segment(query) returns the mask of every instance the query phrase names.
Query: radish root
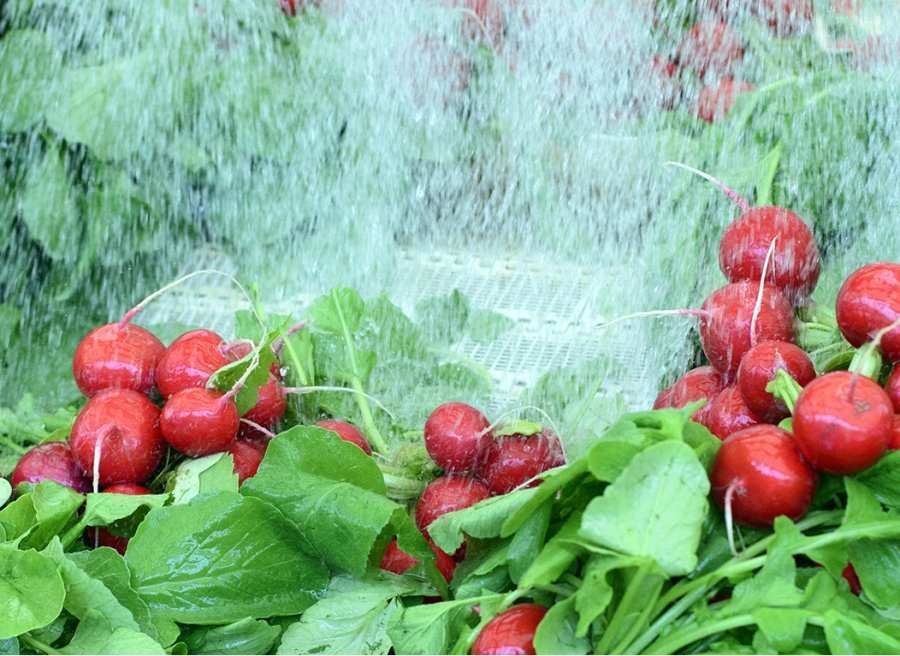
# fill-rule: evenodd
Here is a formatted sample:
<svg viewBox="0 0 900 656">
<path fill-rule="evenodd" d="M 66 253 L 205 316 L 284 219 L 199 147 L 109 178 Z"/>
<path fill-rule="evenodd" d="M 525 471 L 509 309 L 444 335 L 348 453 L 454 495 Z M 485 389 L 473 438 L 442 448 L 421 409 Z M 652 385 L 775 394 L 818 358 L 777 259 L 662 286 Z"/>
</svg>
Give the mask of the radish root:
<svg viewBox="0 0 900 656">
<path fill-rule="evenodd" d="M 672 161 L 668 161 L 664 164 L 678 167 L 686 170 L 705 179 L 713 184 L 726 194 L 734 203 L 738 205 L 743 213 L 751 209 L 750 203 L 740 196 L 723 182 L 707 173 L 695 168 L 679 162 Z"/>
<path fill-rule="evenodd" d="M 756 345 L 756 328 L 758 317 L 762 306 L 764 287 L 769 265 L 772 261 L 774 256 L 774 251 L 777 239 L 777 235 L 772 241 L 767 252 L 763 265 L 759 288 L 753 313 L 751 318 L 750 331 L 750 341 L 751 347 Z"/>
</svg>

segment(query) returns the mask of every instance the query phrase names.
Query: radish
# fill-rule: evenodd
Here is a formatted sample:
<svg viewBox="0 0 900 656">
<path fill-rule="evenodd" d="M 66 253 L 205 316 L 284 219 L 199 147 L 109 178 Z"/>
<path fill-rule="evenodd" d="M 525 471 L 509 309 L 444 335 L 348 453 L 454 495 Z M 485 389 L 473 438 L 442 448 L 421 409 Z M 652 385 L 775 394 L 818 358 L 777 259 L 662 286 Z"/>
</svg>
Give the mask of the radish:
<svg viewBox="0 0 900 656">
<path fill-rule="evenodd" d="M 814 236 L 804 221 L 796 214 L 784 208 L 766 206 L 747 209 L 739 218 L 726 227 L 721 239 L 718 258 L 720 268 L 730 282 L 745 280 L 760 281 L 765 267 L 767 271 L 766 282 L 778 288 L 795 304 L 807 299 L 816 286 L 820 271 L 820 257 Z M 766 266 L 767 256 L 774 240 L 771 262 Z"/>
<path fill-rule="evenodd" d="M 848 584 L 851 592 L 855 595 L 859 596 L 862 592 L 862 587 L 855 569 L 852 564 L 848 563 L 842 571 L 841 574 Z"/>
<path fill-rule="evenodd" d="M 95 547 L 111 547 L 124 556 L 130 537 L 115 535 L 106 527 L 97 527 L 92 530 L 88 529 L 85 533 L 85 538 L 89 544 Z M 138 495 L 153 494 L 150 490 L 143 486 L 130 483 L 123 483 L 110 486 L 104 489 L 102 493 L 133 495 Z"/>
<path fill-rule="evenodd" d="M 725 118 L 730 112 L 736 101 L 738 95 L 755 91 L 756 87 L 751 83 L 729 78 L 725 78 L 703 87 L 698 96 L 694 110 L 698 118 L 711 124 Z"/>
<path fill-rule="evenodd" d="M 408 554 L 399 548 L 395 537 L 389 544 L 384 554 L 379 567 L 384 570 L 401 575 L 419 563 L 418 559 Z M 456 563 L 451 556 L 442 551 L 430 539 L 426 541 L 435 555 L 435 565 L 446 581 L 450 584 L 456 567 Z"/>
<path fill-rule="evenodd" d="M 166 442 L 178 451 L 192 457 L 198 457 L 226 450 L 236 436 L 240 424 L 237 408 L 230 394 L 198 387 L 189 387 L 175 393 L 167 400 L 160 416 L 159 427 Z"/>
<path fill-rule="evenodd" d="M 189 388 L 201 388 L 205 386 L 212 374 L 229 363 L 229 360 L 223 352 L 225 348 L 225 341 L 217 334 L 208 330 L 199 329 L 190 331 L 178 337 L 167 347 L 158 360 L 156 370 L 156 383 L 161 394 L 167 398 L 180 391 Z"/>
<path fill-rule="evenodd" d="M 879 385 L 868 377 L 846 371 L 837 371 L 820 376 L 809 383 L 800 394 L 794 407 L 793 430 L 797 444 L 806 459 L 818 470 L 841 475 L 852 475 L 874 464 L 885 452 L 889 443 L 894 412 L 890 399 Z"/>
<path fill-rule="evenodd" d="M 710 294 L 703 303 L 699 329 L 703 350 L 712 366 L 721 372 L 726 382 L 734 380 L 742 357 L 754 344 L 768 340 L 792 341 L 794 334 L 794 318 L 789 300 L 777 289 L 769 285 L 761 285 L 754 281 L 739 281 L 722 287 Z"/>
<path fill-rule="evenodd" d="M 461 402 L 448 402 L 437 407 L 426 420 L 424 428 L 424 443 L 429 456 L 441 467 L 448 471 L 465 471 L 477 469 L 483 461 L 493 438 L 488 420 L 478 409 Z"/>
<path fill-rule="evenodd" d="M 663 408 L 674 407 L 671 403 L 671 395 L 672 385 L 661 390 L 656 397 L 652 406 L 654 410 Z"/>
<path fill-rule="evenodd" d="M 256 403 L 242 417 L 268 429 L 272 429 L 282 417 L 286 409 L 286 396 L 283 386 L 277 378 L 270 373 L 267 382 L 258 389 Z"/>
<path fill-rule="evenodd" d="M 251 354 L 255 346 L 251 340 L 238 340 L 230 343 L 224 343 L 220 346 L 220 350 L 229 362 L 236 362 Z M 282 377 L 281 366 L 274 348 L 272 348 L 273 363 L 270 366 L 270 372 L 280 380 Z"/>
<path fill-rule="evenodd" d="M 77 345 L 73 360 L 73 375 L 79 390 L 89 398 L 102 390 L 112 388 L 130 389 L 148 395 L 153 391 L 156 363 L 165 348 L 161 341 L 146 329 L 130 323 L 117 322 L 104 325 L 91 330 Z"/>
<path fill-rule="evenodd" d="M 235 438 L 228 446 L 225 451 L 233 456 L 233 472 L 238 475 L 238 484 L 241 485 L 247 479 L 255 476 L 266 452 L 268 444 L 268 440 L 257 438 Z"/>
<path fill-rule="evenodd" d="M 678 48 L 678 57 L 680 65 L 693 68 L 701 79 L 705 78 L 708 72 L 717 78 L 730 76 L 743 57 L 744 51 L 741 41 L 737 35 L 725 22 L 700 22 L 692 26 Z"/>
<path fill-rule="evenodd" d="M 501 0 L 448 0 L 452 6 L 461 6 L 465 13 L 462 22 L 462 34 L 475 43 L 487 45 L 498 50 L 502 46 L 506 24 L 505 15 Z"/>
<path fill-rule="evenodd" d="M 98 486 L 105 487 L 118 483 L 143 483 L 156 471 L 165 453 L 165 443 L 160 432 L 159 422 L 160 410 L 145 396 L 132 390 L 122 389 L 110 389 L 102 391 L 90 398 L 75 420 L 70 434 L 70 445 L 76 461 L 81 468 L 92 478 L 95 491 Z"/>
<path fill-rule="evenodd" d="M 724 388 L 725 384 L 721 375 L 716 369 L 708 365 L 704 365 L 693 369 L 687 372 L 672 385 L 668 399 L 669 407 L 680 408 L 700 400 L 710 400 L 720 393 Z M 708 411 L 708 403 L 693 414 L 693 420 L 700 421 Z"/>
<path fill-rule="evenodd" d="M 533 642 L 537 628 L 547 613 L 547 608 L 536 604 L 525 603 L 516 605 L 500 613 L 494 617 L 483 627 L 475 641 L 471 651 L 472 654 L 536 654 Z"/>
<path fill-rule="evenodd" d="M 782 370 L 792 377 L 802 388 L 816 377 L 815 367 L 808 355 L 793 343 L 782 341 L 766 341 L 758 344 L 746 352 L 741 361 L 737 376 L 737 384 L 743 399 L 750 411 L 767 423 L 776 424 L 790 415 L 790 411 L 785 403 L 766 390 L 766 386 L 775 380 L 777 371 Z"/>
<path fill-rule="evenodd" d="M 754 414 L 745 402 L 737 385 L 731 385 L 722 390 L 708 405 L 708 410 L 702 423 L 717 437 L 722 441 L 730 435 L 740 430 L 761 424 L 764 421 Z"/>
<path fill-rule="evenodd" d="M 415 521 L 420 530 L 427 536 L 427 528 L 436 519 L 443 514 L 467 508 L 491 496 L 490 488 L 484 483 L 472 477 L 456 474 L 448 474 L 437 478 L 428 484 L 417 502 L 415 509 Z"/>
<path fill-rule="evenodd" d="M 355 426 L 348 422 L 331 419 L 326 419 L 315 423 L 314 425 L 333 431 L 343 440 L 355 444 L 368 455 L 372 455 L 372 450 L 370 445 L 364 434 Z"/>
<path fill-rule="evenodd" d="M 892 450 L 896 450 L 900 449 L 900 414 L 895 414 L 892 421 L 892 428 L 889 440 L 888 449 Z"/>
<path fill-rule="evenodd" d="M 63 442 L 48 442 L 30 448 L 19 460 L 12 473 L 10 483 L 13 489 L 21 483 L 26 482 L 35 484 L 44 480 L 51 480 L 84 494 L 91 490 L 90 480 L 78 465 L 69 445 Z"/>
<path fill-rule="evenodd" d="M 812 0 L 759 0 L 750 4 L 755 14 L 770 27 L 777 34 L 783 36 L 789 35 L 798 30 L 806 29 L 812 22 L 814 15 Z"/>
<path fill-rule="evenodd" d="M 776 517 L 783 515 L 795 520 L 803 516 L 811 505 L 817 483 L 816 473 L 802 456 L 794 440 L 789 433 L 773 425 L 763 424 L 734 433 L 724 440 L 715 458 L 710 475 L 713 496 L 719 507 L 740 524 L 762 528 L 771 527 Z"/>
<path fill-rule="evenodd" d="M 489 448 L 485 462 L 479 470 L 479 475 L 485 482 L 493 494 L 504 494 L 526 483 L 542 472 L 565 464 L 565 457 L 558 436 L 552 431 L 545 428 L 532 435 L 517 434 L 503 435 L 494 439 Z M 539 481 L 533 481 L 531 485 L 537 485 Z"/>
<path fill-rule="evenodd" d="M 841 332 L 850 343 L 856 347 L 876 338 L 878 332 L 891 326 L 891 329 L 880 337 L 879 350 L 890 363 L 900 361 L 900 325 L 890 326 L 900 318 L 900 264 L 885 262 L 878 262 L 865 265 L 848 276 L 839 290 L 835 310 L 838 326 Z"/>
</svg>

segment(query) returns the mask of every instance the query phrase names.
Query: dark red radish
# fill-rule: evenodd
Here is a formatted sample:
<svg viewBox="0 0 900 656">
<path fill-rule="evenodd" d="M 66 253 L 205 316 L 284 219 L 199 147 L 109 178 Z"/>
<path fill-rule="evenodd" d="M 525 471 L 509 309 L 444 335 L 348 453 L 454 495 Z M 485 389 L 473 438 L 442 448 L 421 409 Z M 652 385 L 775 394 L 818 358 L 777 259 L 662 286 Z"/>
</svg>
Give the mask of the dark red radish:
<svg viewBox="0 0 900 656">
<path fill-rule="evenodd" d="M 772 29 L 777 35 L 786 36 L 809 28 L 814 17 L 813 4 L 811 0 L 759 0 L 750 4 L 755 14 Z"/>
<path fill-rule="evenodd" d="M 450 402 L 438 406 L 427 418 L 424 428 L 424 443 L 429 455 L 439 466 L 448 471 L 468 471 L 477 469 L 482 463 L 493 438 L 490 428 L 490 423 L 480 410 L 461 402 Z"/>
<path fill-rule="evenodd" d="M 484 465 L 479 469 L 479 477 L 485 481 L 493 494 L 504 494 L 524 484 L 542 472 L 565 464 L 565 456 L 557 434 L 546 428 L 532 435 L 515 434 L 498 436 L 491 442 Z M 536 485 L 539 481 L 535 481 L 531 484 Z"/>
<path fill-rule="evenodd" d="M 702 88 L 698 96 L 694 110 L 697 117 L 702 120 L 712 124 L 726 117 L 730 112 L 739 95 L 755 91 L 756 87 L 751 83 L 729 78 L 725 78 L 714 82 Z"/>
<path fill-rule="evenodd" d="M 709 404 L 709 409 L 704 418 L 703 424 L 717 437 L 722 441 L 730 435 L 741 430 L 764 423 L 762 419 L 755 415 L 745 402 L 737 385 L 725 387 Z"/>
<path fill-rule="evenodd" d="M 808 510 L 812 502 L 817 483 L 816 473 L 803 457 L 794 440 L 789 433 L 773 425 L 763 424 L 733 433 L 724 440 L 714 460 L 710 476 L 713 497 L 720 508 L 724 510 L 728 507 L 735 521 L 744 525 L 764 528 L 771 527 L 776 517 L 783 515 L 795 520 L 803 516 Z"/>
<path fill-rule="evenodd" d="M 900 364 L 893 367 L 885 385 L 885 390 L 892 402 L 895 412 L 900 413 Z"/>
<path fill-rule="evenodd" d="M 878 333 L 900 319 L 900 264 L 885 262 L 878 262 L 865 265 L 848 276 L 839 291 L 835 309 L 838 326 L 844 336 L 853 346 L 857 347 L 876 338 Z M 897 325 L 881 337 L 879 350 L 888 362 L 900 362 L 900 325 Z"/>
<path fill-rule="evenodd" d="M 795 304 L 807 299 L 816 286 L 820 272 L 820 255 L 814 236 L 805 222 L 795 213 L 783 208 L 768 206 L 748 208 L 741 216 L 726 227 L 721 238 L 718 257 L 720 268 L 730 282 L 745 280 L 758 281 L 762 279 L 764 266 L 766 269 L 766 282 L 778 288 Z M 772 256 L 766 265 L 771 247 Z"/>
<path fill-rule="evenodd" d="M 239 486 L 249 478 L 255 476 L 267 450 L 268 440 L 260 438 L 235 438 L 228 446 L 225 451 L 233 456 L 233 472 L 238 475 Z"/>
<path fill-rule="evenodd" d="M 765 390 L 766 386 L 775 379 L 777 371 L 782 370 L 788 374 L 802 387 L 815 378 L 816 374 L 813 362 L 805 352 L 793 343 L 782 341 L 768 341 L 759 343 L 744 354 L 738 370 L 737 384 L 743 399 L 750 411 L 764 422 L 776 424 L 790 415 L 790 411 L 784 402 Z"/>
<path fill-rule="evenodd" d="M 653 410 L 672 407 L 671 403 L 671 395 L 672 385 L 661 390 L 654 401 L 652 408 Z"/>
<path fill-rule="evenodd" d="M 166 402 L 162 410 L 159 423 L 162 435 L 167 443 L 178 451 L 192 457 L 199 457 L 226 450 L 237 435 L 240 423 L 237 408 L 233 400 L 220 392 L 203 388 L 191 387 L 175 393 Z"/>
<path fill-rule="evenodd" d="M 900 414 L 895 414 L 892 421 L 892 430 L 889 438 L 888 449 L 891 450 L 896 450 L 900 449 Z"/>
<path fill-rule="evenodd" d="M 851 563 L 848 563 L 842 571 L 842 576 L 847 582 L 852 593 L 858 596 L 862 593 L 862 587 L 855 569 Z"/>
<path fill-rule="evenodd" d="M 178 337 L 167 347 L 158 360 L 156 370 L 156 384 L 161 394 L 167 398 L 184 389 L 204 387 L 213 373 L 227 365 L 230 361 L 223 352 L 226 343 L 220 336 L 211 331 L 200 329 L 188 332 Z"/>
<path fill-rule="evenodd" d="M 418 564 L 419 560 L 408 554 L 399 548 L 396 539 L 392 539 L 385 552 L 379 567 L 384 570 L 398 574 L 402 574 Z M 435 554 L 435 566 L 449 584 L 455 571 L 456 563 L 451 556 L 439 549 L 431 540 L 427 540 L 429 546 Z"/>
<path fill-rule="evenodd" d="M 35 484 L 45 480 L 51 480 L 83 494 L 88 493 L 91 489 L 90 480 L 76 462 L 69 444 L 62 442 L 48 442 L 31 447 L 19 460 L 12 473 L 10 483 L 14 490 L 20 483 L 27 482 Z"/>
<path fill-rule="evenodd" d="M 113 534 L 107 527 L 98 527 L 93 529 L 89 529 L 84 533 L 89 546 L 102 547 L 109 547 L 114 549 L 122 555 L 124 555 L 130 538 L 126 536 L 121 536 Z M 101 491 L 104 493 L 132 495 L 140 495 L 153 494 L 148 488 L 140 485 L 129 483 L 123 483 L 110 486 Z"/>
<path fill-rule="evenodd" d="M 165 453 L 166 444 L 160 431 L 160 411 L 146 396 L 132 390 L 120 389 L 110 389 L 98 393 L 88 401 L 74 422 L 70 437 L 70 445 L 76 460 L 81 468 L 97 486 L 106 487 L 119 483 L 143 483 L 151 477 L 160 464 Z M 94 482 L 95 456 L 99 456 L 96 470 L 98 479 Z"/>
<path fill-rule="evenodd" d="M 286 409 L 286 397 L 284 389 L 280 381 L 270 373 L 266 384 L 259 388 L 256 403 L 242 417 L 268 429 L 272 429 L 283 416 Z"/>
<path fill-rule="evenodd" d="M 443 514 L 467 508 L 491 496 L 490 488 L 480 480 L 467 476 L 456 474 L 447 474 L 434 480 L 426 486 L 415 507 L 415 521 L 420 530 L 427 535 L 427 528 L 436 519 Z"/>
<path fill-rule="evenodd" d="M 817 470 L 842 475 L 852 475 L 874 464 L 886 451 L 890 438 L 894 413 L 892 404 L 885 391 L 874 381 L 868 377 L 846 371 L 838 371 L 823 375 L 808 383 L 796 401 L 793 418 L 793 430 L 797 444 L 807 461 Z"/>
<path fill-rule="evenodd" d="M 500 613 L 490 620 L 480 632 L 471 649 L 471 654 L 536 654 L 533 642 L 537 628 L 547 612 L 547 608 L 536 604 L 525 603 L 516 605 Z"/>
<path fill-rule="evenodd" d="M 725 383 L 720 373 L 714 368 L 704 364 L 687 372 L 672 385 L 668 401 L 670 407 L 680 408 L 700 400 L 710 400 L 720 393 L 725 388 Z M 692 415 L 695 421 L 701 419 L 708 410 L 708 403 Z"/>
<path fill-rule="evenodd" d="M 368 455 L 372 455 L 372 449 L 365 435 L 354 425 L 348 422 L 334 419 L 327 419 L 316 422 L 315 425 L 335 432 L 343 440 L 357 445 Z"/>
<path fill-rule="evenodd" d="M 742 357 L 754 345 L 767 340 L 792 341 L 795 333 L 795 322 L 791 304 L 779 290 L 769 285 L 763 285 L 761 295 L 759 282 L 746 280 L 728 284 L 709 295 L 702 306 L 699 329 L 703 349 L 711 365 L 721 372 L 726 382 L 734 381 Z"/>
<path fill-rule="evenodd" d="M 699 22 L 690 28 L 678 49 L 678 59 L 680 64 L 694 69 L 702 80 L 709 72 L 717 78 L 731 77 L 743 57 L 744 52 L 741 40 L 731 27 L 723 22 Z"/>
<path fill-rule="evenodd" d="M 154 388 L 156 364 L 165 347 L 157 337 L 142 327 L 129 323 L 116 322 L 104 325 L 92 330 L 81 340 L 76 348 L 73 360 L 73 373 L 76 384 L 85 396 L 90 397 L 104 389 L 114 388 L 131 389 L 146 395 L 150 394 Z"/>
</svg>

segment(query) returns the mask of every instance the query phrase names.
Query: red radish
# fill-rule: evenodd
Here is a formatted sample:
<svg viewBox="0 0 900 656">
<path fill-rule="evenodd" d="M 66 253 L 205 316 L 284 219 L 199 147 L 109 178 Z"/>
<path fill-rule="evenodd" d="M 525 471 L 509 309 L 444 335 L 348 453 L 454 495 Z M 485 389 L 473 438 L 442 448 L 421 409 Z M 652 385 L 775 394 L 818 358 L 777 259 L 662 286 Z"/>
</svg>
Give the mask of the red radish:
<svg viewBox="0 0 900 656">
<path fill-rule="evenodd" d="M 756 88 L 752 83 L 726 78 L 703 87 L 700 92 L 696 101 L 695 112 L 698 118 L 711 124 L 726 117 L 730 112 L 739 94 L 754 92 Z"/>
<path fill-rule="evenodd" d="M 668 400 L 669 406 L 675 408 L 680 408 L 700 400 L 710 400 L 724 389 L 725 384 L 720 373 L 711 366 L 705 365 L 690 370 L 680 378 L 672 385 Z M 696 421 L 701 421 L 708 411 L 709 406 L 708 402 L 691 416 Z"/>
<path fill-rule="evenodd" d="M 678 66 L 673 60 L 657 54 L 644 64 L 644 70 L 640 72 L 647 81 L 649 89 L 655 94 L 660 107 L 664 109 L 673 109 L 681 90 L 681 86 L 678 77 Z"/>
<path fill-rule="evenodd" d="M 93 530 L 87 530 L 85 534 L 89 543 L 99 547 L 103 546 L 112 548 L 124 556 L 130 537 L 114 535 L 107 527 L 98 527 Z M 132 495 L 138 495 L 153 494 L 150 490 L 143 486 L 129 483 L 123 483 L 110 486 L 103 490 L 104 493 Z"/>
<path fill-rule="evenodd" d="M 893 450 L 900 450 L 900 414 L 895 414 L 892 421 L 892 428 L 889 440 L 888 449 Z"/>
<path fill-rule="evenodd" d="M 424 443 L 429 455 L 439 466 L 448 471 L 461 471 L 474 470 L 481 464 L 492 439 L 489 422 L 480 410 L 461 402 L 450 402 L 438 406 L 427 418 L 424 428 Z"/>
<path fill-rule="evenodd" d="M 266 452 L 268 444 L 268 440 L 257 438 L 235 438 L 224 451 L 232 455 L 234 464 L 233 470 L 238 476 L 238 482 L 240 486 L 247 479 L 255 476 Z"/>
<path fill-rule="evenodd" d="M 484 465 L 479 469 L 479 475 L 487 484 L 493 494 L 505 494 L 532 479 L 541 472 L 565 464 L 565 459 L 559 437 L 552 431 L 546 428 L 532 435 L 515 434 L 499 436 L 491 443 Z M 531 484 L 536 485 L 539 481 L 535 481 Z"/>
<path fill-rule="evenodd" d="M 248 340 L 238 340 L 230 343 L 224 343 L 220 346 L 220 350 L 227 359 L 231 362 L 236 362 L 249 355 L 254 350 L 254 344 Z M 270 367 L 270 372 L 279 379 L 281 379 L 281 367 L 277 357 L 273 350 L 272 355 L 274 360 Z"/>
<path fill-rule="evenodd" d="M 443 514 L 467 508 L 491 496 L 491 492 L 487 485 L 474 478 L 457 474 L 448 474 L 434 480 L 425 488 L 416 505 L 415 512 L 415 521 L 420 530 L 427 535 L 427 528 L 436 519 Z"/>
<path fill-rule="evenodd" d="M 835 310 L 838 326 L 842 333 L 853 346 L 857 347 L 875 338 L 878 332 L 900 319 L 900 264 L 885 262 L 879 262 L 866 265 L 850 274 L 844 282 L 838 294 Z M 879 349 L 889 363 L 900 361 L 900 324 L 882 336 Z"/>
<path fill-rule="evenodd" d="M 765 206 L 748 209 L 725 229 L 719 247 L 719 265 L 729 282 L 745 280 L 760 281 L 766 267 L 766 282 L 780 289 L 791 300 L 796 303 L 809 297 L 816 285 L 820 271 L 820 255 L 812 232 L 803 220 L 796 214 L 784 208 Z M 767 258 L 774 239 L 775 243 L 770 263 L 766 265 Z"/>
<path fill-rule="evenodd" d="M 842 571 L 842 576 L 847 582 L 852 593 L 858 596 L 862 593 L 862 587 L 855 569 L 851 563 L 848 563 Z"/>
<path fill-rule="evenodd" d="M 661 390 L 654 401 L 652 408 L 653 410 L 672 407 L 671 403 L 671 395 L 672 385 Z"/>
<path fill-rule="evenodd" d="M 158 360 L 156 370 L 156 383 L 161 394 L 167 398 L 180 391 L 189 388 L 201 388 L 205 386 L 212 374 L 229 363 L 229 359 L 223 354 L 224 340 L 214 332 L 200 329 L 187 332 L 177 338 L 167 347 Z"/>
<path fill-rule="evenodd" d="M 30 448 L 19 460 L 12 473 L 10 483 L 13 488 L 23 482 L 37 483 L 43 480 L 51 480 L 84 494 L 91 490 L 90 480 L 79 467 L 68 444 L 63 442 L 48 442 Z"/>
<path fill-rule="evenodd" d="M 98 486 L 105 487 L 118 483 L 143 483 L 155 472 L 165 453 L 165 443 L 160 432 L 159 421 L 160 413 L 158 408 L 143 395 L 132 390 L 110 389 L 98 393 L 88 401 L 74 422 L 70 437 L 70 445 L 75 458 L 81 468 Z"/>
<path fill-rule="evenodd" d="M 464 8 L 466 12 L 462 21 L 462 32 L 464 36 L 476 43 L 482 43 L 498 49 L 502 46 L 506 25 L 504 11 L 501 0 L 449 0 L 449 5 Z"/>
<path fill-rule="evenodd" d="M 76 384 L 85 396 L 90 397 L 103 389 L 116 388 L 131 389 L 144 394 L 150 394 L 154 387 L 156 363 L 165 348 L 161 341 L 147 330 L 134 324 L 117 322 L 104 325 L 90 331 L 78 344 L 73 359 L 73 373 Z"/>
<path fill-rule="evenodd" d="M 370 445 L 364 434 L 355 426 L 348 422 L 331 419 L 326 419 L 315 423 L 315 425 L 335 432 L 343 440 L 357 445 L 368 455 L 372 455 L 372 450 Z"/>
<path fill-rule="evenodd" d="M 719 78 L 731 75 L 743 56 L 743 47 L 738 35 L 724 22 L 701 22 L 692 26 L 679 46 L 678 57 L 681 65 L 693 68 L 702 80 L 708 72 Z"/>
<path fill-rule="evenodd" d="M 526 603 L 516 605 L 497 615 L 488 622 L 481 631 L 475 641 L 471 650 L 472 654 L 536 654 L 533 642 L 537 628 L 547 612 L 547 608 L 539 605 Z"/>
<path fill-rule="evenodd" d="M 275 376 L 270 373 L 266 384 L 259 388 L 256 402 L 253 407 L 244 414 L 244 418 L 268 429 L 272 428 L 282 417 L 286 409 L 286 396 L 283 386 Z"/>
<path fill-rule="evenodd" d="M 401 575 L 419 563 L 418 559 L 408 554 L 399 548 L 396 539 L 392 539 L 385 552 L 379 567 L 384 570 Z M 431 540 L 427 540 L 429 546 L 435 554 L 435 565 L 448 584 L 452 579 L 457 564 L 452 557 L 437 547 Z"/>
<path fill-rule="evenodd" d="M 771 527 L 776 517 L 783 515 L 796 520 L 806 513 L 812 502 L 817 483 L 816 473 L 804 459 L 790 434 L 776 426 L 763 424 L 734 433 L 724 440 L 714 460 L 710 476 L 713 496 L 719 507 L 731 513 L 737 523 L 763 528 Z"/>
<path fill-rule="evenodd" d="M 812 0 L 761 0 L 750 4 L 759 18 L 765 22 L 776 34 L 784 36 L 806 28 L 811 24 L 814 16 Z"/>
<path fill-rule="evenodd" d="M 804 456 L 815 469 L 841 475 L 852 475 L 874 464 L 886 451 L 890 437 L 894 412 L 891 402 L 884 390 L 874 381 L 865 376 L 845 371 L 837 371 L 816 378 L 805 387 L 796 401 L 793 419 L 793 430 L 797 444 Z"/>
<path fill-rule="evenodd" d="M 776 424 L 791 414 L 785 403 L 766 390 L 766 386 L 773 381 L 778 370 L 784 370 L 802 387 L 815 378 L 816 374 L 812 361 L 804 351 L 793 343 L 782 341 L 768 341 L 759 343 L 746 352 L 741 361 L 737 376 L 737 383 L 742 397 L 748 408 L 765 422 Z"/>
<path fill-rule="evenodd" d="M 240 423 L 236 405 L 230 397 L 217 391 L 192 386 L 175 393 L 167 400 L 160 416 L 159 426 L 163 436 L 168 444 L 180 452 L 193 457 L 198 457 L 226 450 L 236 436 Z"/>
<path fill-rule="evenodd" d="M 785 296 L 777 289 L 769 285 L 763 285 L 760 294 L 760 283 L 753 281 L 739 281 L 722 287 L 710 294 L 703 303 L 699 329 L 703 349 L 712 366 L 721 372 L 726 382 L 734 380 L 742 357 L 754 344 L 768 340 L 792 341 L 794 334 L 794 318 L 791 305 Z"/>
<path fill-rule="evenodd" d="M 727 387 L 714 398 L 709 404 L 709 409 L 704 418 L 703 424 L 717 437 L 722 441 L 730 435 L 740 430 L 761 424 L 764 421 L 755 415 L 745 402 L 737 385 Z"/>
</svg>

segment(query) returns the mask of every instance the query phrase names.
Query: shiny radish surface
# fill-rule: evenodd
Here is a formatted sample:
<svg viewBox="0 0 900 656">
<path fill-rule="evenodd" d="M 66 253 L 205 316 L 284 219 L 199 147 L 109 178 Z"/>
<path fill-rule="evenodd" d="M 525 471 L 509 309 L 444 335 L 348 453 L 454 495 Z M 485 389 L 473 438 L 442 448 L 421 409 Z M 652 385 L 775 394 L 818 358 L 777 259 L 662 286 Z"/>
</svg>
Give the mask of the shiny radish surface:
<svg viewBox="0 0 900 656">
<path fill-rule="evenodd" d="M 130 389 L 146 395 L 153 391 L 155 384 L 155 372 L 157 361 L 166 348 L 158 338 L 144 328 L 128 323 L 121 325 L 117 322 L 104 325 L 91 330 L 79 343 L 74 353 L 72 369 L 75 381 L 80 391 L 86 396 L 90 397 L 105 389 L 112 388 Z"/>
<path fill-rule="evenodd" d="M 20 458 L 13 471 L 10 479 L 10 483 L 13 489 L 22 482 L 37 483 L 43 480 L 51 480 L 70 488 L 80 493 L 88 493 L 91 489 L 90 479 L 79 466 L 68 443 L 62 442 L 47 442 L 35 446 L 30 449 Z"/>
</svg>

